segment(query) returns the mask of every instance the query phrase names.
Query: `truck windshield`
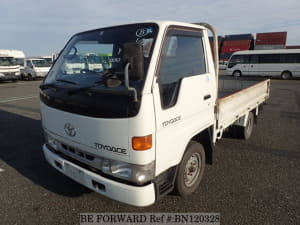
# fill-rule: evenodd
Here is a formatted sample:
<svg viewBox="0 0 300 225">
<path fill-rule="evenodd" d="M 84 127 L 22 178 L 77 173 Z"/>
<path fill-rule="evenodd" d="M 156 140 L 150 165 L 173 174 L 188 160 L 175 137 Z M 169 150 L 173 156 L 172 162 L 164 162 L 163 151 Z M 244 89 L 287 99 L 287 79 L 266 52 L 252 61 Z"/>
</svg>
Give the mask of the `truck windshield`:
<svg viewBox="0 0 300 225">
<path fill-rule="evenodd" d="M 16 64 L 22 66 L 24 66 L 24 58 L 16 58 Z"/>
<path fill-rule="evenodd" d="M 32 60 L 32 64 L 33 63 L 35 67 L 50 67 L 51 66 L 49 62 L 43 59 L 38 59 L 40 60 Z"/>
<path fill-rule="evenodd" d="M 18 65 L 15 58 L 11 57 L 0 57 L 0 66 L 13 66 Z"/>
<path fill-rule="evenodd" d="M 124 84 L 124 71 L 125 63 L 123 60 L 123 45 L 126 43 L 137 43 L 143 46 L 145 75 L 150 61 L 152 51 L 158 30 L 158 25 L 151 23 L 142 23 L 101 29 L 80 33 L 74 36 L 65 47 L 47 77 L 44 84 L 49 84 L 57 82 L 59 80 L 67 80 L 75 83 L 79 86 L 88 86 L 101 81 L 108 73 L 115 76 L 120 81 L 120 85 Z M 103 88 L 107 89 L 108 87 L 104 85 L 97 85 L 97 89 Z M 142 87 L 143 85 L 143 81 L 139 81 L 137 86 Z"/>
<path fill-rule="evenodd" d="M 52 62 L 52 58 L 48 57 L 43 57 L 44 61 L 45 60 L 50 64 L 48 65 L 52 65 L 53 61 Z"/>
</svg>

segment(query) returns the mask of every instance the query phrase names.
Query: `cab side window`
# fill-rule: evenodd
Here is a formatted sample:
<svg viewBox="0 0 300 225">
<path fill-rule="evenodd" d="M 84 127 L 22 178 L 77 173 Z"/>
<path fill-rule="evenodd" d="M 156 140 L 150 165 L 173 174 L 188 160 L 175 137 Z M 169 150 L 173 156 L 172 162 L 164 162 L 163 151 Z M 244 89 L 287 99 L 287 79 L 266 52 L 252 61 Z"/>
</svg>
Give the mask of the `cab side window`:
<svg viewBox="0 0 300 225">
<path fill-rule="evenodd" d="M 203 47 L 202 32 L 200 31 L 177 31 L 173 30 L 168 33 L 165 41 L 165 45 L 162 54 L 159 72 L 159 83 L 162 106 L 164 108 L 168 108 L 176 104 L 177 98 L 179 91 L 181 82 L 183 78 L 202 74 L 206 73 L 206 68 L 204 51 Z"/>
<path fill-rule="evenodd" d="M 251 55 L 250 58 L 250 64 L 258 64 L 259 62 L 259 56 L 257 55 Z"/>
</svg>

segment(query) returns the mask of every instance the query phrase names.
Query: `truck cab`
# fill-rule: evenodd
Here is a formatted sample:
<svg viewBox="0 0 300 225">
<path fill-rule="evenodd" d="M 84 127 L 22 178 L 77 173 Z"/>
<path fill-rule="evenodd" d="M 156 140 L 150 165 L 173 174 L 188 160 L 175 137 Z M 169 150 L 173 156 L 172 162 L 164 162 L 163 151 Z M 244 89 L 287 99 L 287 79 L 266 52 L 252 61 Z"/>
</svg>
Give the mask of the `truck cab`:
<svg viewBox="0 0 300 225">
<path fill-rule="evenodd" d="M 212 162 L 212 147 L 227 126 L 240 119 L 239 126 L 246 126 L 249 111 L 262 102 L 256 100 L 254 106 L 244 106 L 245 112 L 239 109 L 240 116 L 234 115 L 218 126 L 217 118 L 218 90 L 218 62 L 214 63 L 209 45 L 208 32 L 211 26 L 204 24 L 192 24 L 168 21 L 129 24 L 87 31 L 74 35 L 64 48 L 41 86 L 40 99 L 41 116 L 46 142 L 43 146 L 44 155 L 49 163 L 59 171 L 96 192 L 125 203 L 137 206 L 146 206 L 152 204 L 161 197 L 175 189 L 180 195 L 185 196 L 194 192 L 198 187 L 204 171 L 204 164 Z M 86 54 L 105 55 L 98 64 L 105 65 L 101 70 L 92 68 L 85 62 L 78 67 L 78 58 Z M 225 113 L 228 107 L 222 107 Z"/>
<path fill-rule="evenodd" d="M 49 71 L 51 67 L 51 63 L 48 61 L 44 59 L 40 58 L 26 58 L 25 62 L 25 66 L 23 74 L 24 79 L 26 77 L 29 79 L 34 79 L 40 77 L 45 77 Z"/>
<path fill-rule="evenodd" d="M 0 81 L 11 80 L 11 81 L 15 81 L 19 79 L 20 77 L 20 69 L 19 58 L 23 56 L 20 53 L 21 51 L 12 50 L 0 49 Z"/>
</svg>

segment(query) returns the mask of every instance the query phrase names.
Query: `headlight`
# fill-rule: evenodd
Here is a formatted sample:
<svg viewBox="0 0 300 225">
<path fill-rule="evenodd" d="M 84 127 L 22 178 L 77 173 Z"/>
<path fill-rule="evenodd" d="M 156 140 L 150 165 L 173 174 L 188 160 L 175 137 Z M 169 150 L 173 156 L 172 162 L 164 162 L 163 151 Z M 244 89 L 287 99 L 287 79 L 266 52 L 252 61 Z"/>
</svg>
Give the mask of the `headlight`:
<svg viewBox="0 0 300 225">
<path fill-rule="evenodd" d="M 139 165 L 131 164 L 115 160 L 103 159 L 102 164 L 101 170 L 105 173 L 113 176 L 131 181 L 138 184 L 142 184 L 147 182 L 154 178 L 154 169 L 155 165 L 154 162 L 144 165 Z"/>
<path fill-rule="evenodd" d="M 20 75 L 20 72 L 16 72 L 15 75 L 18 76 Z"/>
<path fill-rule="evenodd" d="M 50 145 L 50 146 L 56 150 L 58 149 L 58 145 L 59 145 L 58 141 L 56 140 L 50 135 L 45 132 L 44 133 L 46 144 Z"/>
</svg>

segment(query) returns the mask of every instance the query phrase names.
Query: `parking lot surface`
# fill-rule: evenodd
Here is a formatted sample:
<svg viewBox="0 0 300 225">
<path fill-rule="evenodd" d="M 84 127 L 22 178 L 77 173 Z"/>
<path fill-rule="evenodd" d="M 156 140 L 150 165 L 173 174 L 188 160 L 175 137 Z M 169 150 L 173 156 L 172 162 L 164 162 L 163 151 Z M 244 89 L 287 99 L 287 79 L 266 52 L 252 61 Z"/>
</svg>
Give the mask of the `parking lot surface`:
<svg viewBox="0 0 300 225">
<path fill-rule="evenodd" d="M 216 144 L 214 154 L 214 164 L 207 166 L 203 179 L 197 192 L 186 199 L 172 194 L 166 196 L 152 206 L 141 208 L 131 206 L 109 199 L 91 191 L 61 174 L 47 164 L 41 150 L 43 142 L 43 134 L 40 121 L 39 106 L 39 91 L 38 87 L 41 81 L 33 81 L 10 83 L 0 83 L 0 224 L 79 224 L 79 214 L 87 212 L 180 212 L 216 212 L 221 213 L 221 224 L 247 224 L 294 225 L 300 223 L 300 100 L 300 80 L 271 80 L 271 96 L 260 117 L 251 138 L 247 141 L 229 138 L 224 138 Z"/>
</svg>

